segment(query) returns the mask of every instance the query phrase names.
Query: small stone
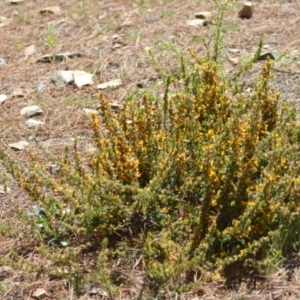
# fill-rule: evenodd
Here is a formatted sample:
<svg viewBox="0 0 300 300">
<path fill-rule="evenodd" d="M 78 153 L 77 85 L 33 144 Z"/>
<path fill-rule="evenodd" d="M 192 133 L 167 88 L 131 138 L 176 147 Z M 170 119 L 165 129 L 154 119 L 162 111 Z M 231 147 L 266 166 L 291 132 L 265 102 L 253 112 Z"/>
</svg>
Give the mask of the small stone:
<svg viewBox="0 0 300 300">
<path fill-rule="evenodd" d="M 230 58 L 229 59 L 229 60 L 232 64 L 233 65 L 235 66 L 239 64 L 239 58 L 235 57 L 233 58 L 234 57 Z"/>
<path fill-rule="evenodd" d="M 0 195 L 4 195 L 10 193 L 10 188 L 6 186 L 2 185 L 0 185 Z M 6 268 L 4 267 L 0 267 L 0 281 L 1 279 L 1 275 L 2 275 L 1 273 L 6 270 L 2 268 Z"/>
<path fill-rule="evenodd" d="M 45 91 L 47 82 L 45 81 L 43 81 L 39 83 L 37 90 L 39 93 L 44 93 Z"/>
<path fill-rule="evenodd" d="M 47 54 L 44 55 L 37 59 L 37 62 L 49 63 L 53 61 L 54 57 L 53 59 L 53 55 Z"/>
<path fill-rule="evenodd" d="M 103 90 L 103 89 L 112 88 L 116 88 L 122 85 L 122 81 L 120 79 L 116 79 L 114 80 L 113 80 L 97 85 L 97 88 Z"/>
<path fill-rule="evenodd" d="M 44 289 L 41 288 L 38 288 L 32 295 L 32 297 L 40 300 L 45 298 L 50 296 L 49 295 Z"/>
<path fill-rule="evenodd" d="M 239 13 L 239 17 L 242 18 L 247 18 L 247 19 L 251 18 L 253 14 L 253 10 L 252 3 L 250 2 L 245 2 L 243 7 L 241 11 Z"/>
<path fill-rule="evenodd" d="M 43 111 L 38 105 L 32 105 L 34 106 L 29 106 L 22 109 L 21 108 L 20 115 L 25 117 L 28 118 L 29 118 L 40 115 L 44 112 Z"/>
<path fill-rule="evenodd" d="M 202 11 L 197 13 L 196 12 L 195 17 L 201 19 L 210 20 L 212 17 L 212 13 L 208 11 Z"/>
<path fill-rule="evenodd" d="M 51 7 L 47 7 L 39 10 L 40 13 L 45 14 L 43 13 L 48 13 L 56 15 L 58 15 L 62 14 L 62 12 L 59 6 L 49 6 Z"/>
<path fill-rule="evenodd" d="M 266 53 L 261 54 L 259 58 L 258 57 L 258 61 L 260 61 L 267 60 L 268 58 L 268 57 L 272 60 L 276 59 L 275 58 L 274 55 L 270 52 L 266 52 Z"/>
<path fill-rule="evenodd" d="M 93 74 L 88 73 L 84 71 L 77 70 L 73 72 L 74 81 L 75 85 L 79 88 L 80 88 L 85 85 L 89 85 L 93 84 Z"/>
<path fill-rule="evenodd" d="M 52 81 L 59 84 L 67 84 L 73 82 L 79 88 L 80 88 L 85 85 L 88 85 L 93 84 L 93 78 L 92 80 L 93 75 L 84 71 L 77 70 L 73 71 L 69 70 L 62 70 L 60 71 L 56 71 L 52 77 Z"/>
<path fill-rule="evenodd" d="M 92 116 L 90 115 L 94 114 L 98 115 L 98 111 L 94 109 L 83 108 L 85 109 L 83 109 L 84 113 L 88 116 Z"/>
<path fill-rule="evenodd" d="M 4 94 L 0 94 L 0 104 L 3 104 L 8 98 L 8 96 Z"/>
<path fill-rule="evenodd" d="M 52 81 L 58 84 L 67 84 L 73 81 L 74 81 L 74 76 L 73 78 L 74 71 L 68 70 L 58 70 L 60 71 L 55 71 L 53 77 L 52 76 Z"/>
<path fill-rule="evenodd" d="M 33 55 L 36 51 L 36 47 L 35 45 L 31 45 L 27 47 L 24 49 L 24 51 L 25 59 L 29 58 L 27 57 Z"/>
<path fill-rule="evenodd" d="M 114 43 L 112 47 L 112 50 L 115 50 L 123 47 L 123 45 L 119 43 Z"/>
<path fill-rule="evenodd" d="M 241 52 L 241 50 L 240 49 L 230 48 L 229 47 L 228 52 L 232 54 L 237 54 Z"/>
<path fill-rule="evenodd" d="M 10 19 L 7 18 L 3 16 L 0 16 L 0 28 L 5 26 L 9 24 L 10 23 Z"/>
<path fill-rule="evenodd" d="M 89 295 L 92 296 L 97 296 L 108 297 L 108 295 L 106 291 L 100 288 L 94 288 L 90 290 Z"/>
<path fill-rule="evenodd" d="M 112 42 L 114 43 L 118 43 L 122 41 L 122 37 L 120 35 L 116 34 L 115 33 L 112 37 Z"/>
<path fill-rule="evenodd" d="M 45 123 L 45 122 L 32 119 L 28 119 L 26 122 L 26 125 L 29 127 L 33 127 L 41 125 L 44 125 Z"/>
<path fill-rule="evenodd" d="M 113 103 L 115 102 L 111 103 L 110 104 L 110 108 L 115 111 L 119 111 L 122 107 L 123 106 L 117 103 Z"/>
<path fill-rule="evenodd" d="M 17 88 L 13 91 L 12 96 L 15 97 L 25 97 L 29 92 L 26 90 L 21 88 Z"/>
<path fill-rule="evenodd" d="M 15 5 L 19 4 L 24 2 L 24 0 L 9 0 L 5 2 L 7 2 L 7 3 Z"/>
<path fill-rule="evenodd" d="M 19 151 L 24 149 L 30 144 L 26 141 L 20 141 L 20 142 L 9 144 L 9 148 L 10 147 L 15 150 L 19 150 Z"/>
<path fill-rule="evenodd" d="M 48 169 L 49 169 L 49 173 L 53 175 L 57 173 L 59 173 L 57 172 L 61 169 L 60 168 L 58 165 L 54 164 L 49 164 L 51 165 L 47 165 Z"/>
<path fill-rule="evenodd" d="M 188 26 L 197 26 L 201 25 L 203 26 L 207 25 L 207 21 L 204 19 L 196 19 L 192 20 L 188 20 L 187 23 Z"/>
</svg>

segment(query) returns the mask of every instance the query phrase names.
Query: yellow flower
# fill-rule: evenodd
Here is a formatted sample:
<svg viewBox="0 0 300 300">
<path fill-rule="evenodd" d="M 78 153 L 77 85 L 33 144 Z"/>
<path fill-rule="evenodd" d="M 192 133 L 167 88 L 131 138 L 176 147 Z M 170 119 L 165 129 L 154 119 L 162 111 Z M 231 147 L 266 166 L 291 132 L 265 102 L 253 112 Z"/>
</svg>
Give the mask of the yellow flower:
<svg viewBox="0 0 300 300">
<path fill-rule="evenodd" d="M 285 158 L 281 158 L 281 167 L 284 167 L 286 164 L 286 159 Z"/>
<path fill-rule="evenodd" d="M 275 180 L 275 177 L 271 175 L 270 175 L 268 179 L 270 180 L 268 181 L 272 181 L 271 182 Z"/>
<path fill-rule="evenodd" d="M 175 257 L 174 256 L 172 252 L 173 251 L 169 251 L 168 254 L 168 258 L 170 261 L 174 260 Z"/>
<path fill-rule="evenodd" d="M 207 133 L 208 136 L 210 137 L 214 135 L 214 133 L 213 129 L 209 129 Z"/>
<path fill-rule="evenodd" d="M 164 208 L 161 209 L 161 213 L 167 213 L 168 211 L 168 209 L 164 207 Z"/>
<path fill-rule="evenodd" d="M 216 199 L 213 199 L 211 202 L 211 206 L 213 206 L 213 207 L 217 205 L 217 203 Z"/>
<path fill-rule="evenodd" d="M 210 179 L 214 176 L 215 176 L 215 173 L 213 169 L 211 168 L 209 168 L 208 171 L 208 175 Z"/>
</svg>

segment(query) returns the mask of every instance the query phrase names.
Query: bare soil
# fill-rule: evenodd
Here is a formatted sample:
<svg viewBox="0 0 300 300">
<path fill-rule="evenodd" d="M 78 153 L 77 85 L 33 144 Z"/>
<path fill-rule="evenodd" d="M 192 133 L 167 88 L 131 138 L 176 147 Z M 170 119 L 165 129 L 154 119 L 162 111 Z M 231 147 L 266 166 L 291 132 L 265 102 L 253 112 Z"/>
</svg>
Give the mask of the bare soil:
<svg viewBox="0 0 300 300">
<path fill-rule="evenodd" d="M 122 103 L 130 93 L 139 87 L 159 90 L 161 83 L 158 73 L 147 52 L 152 50 L 161 66 L 167 73 L 179 69 L 178 58 L 165 46 L 165 42 L 172 42 L 182 53 L 187 54 L 190 48 L 201 54 L 205 55 L 206 43 L 213 37 L 214 25 L 189 27 L 187 21 L 195 18 L 195 13 L 202 11 L 217 12 L 216 7 L 212 1 L 185 1 L 179 0 L 127 1 L 123 0 L 99 1 L 25 0 L 18 4 L 11 4 L 3 0 L 0 4 L 0 17 L 6 17 L 9 22 L 0 29 L 0 58 L 5 59 L 5 64 L 0 65 L 0 94 L 6 94 L 10 98 L 0 106 L 0 145 L 9 155 L 23 164 L 27 165 L 27 151 L 16 151 L 10 148 L 8 144 L 24 140 L 30 142 L 29 148 L 35 150 L 43 161 L 43 155 L 32 139 L 33 134 L 47 150 L 55 154 L 61 154 L 66 144 L 72 144 L 72 138 L 79 137 L 79 143 L 83 152 L 92 147 L 91 138 L 90 118 L 83 112 L 84 108 L 97 109 L 99 106 L 97 84 L 118 78 L 122 79 L 123 85 L 119 88 L 105 91 L 104 96 L 113 103 Z M 238 5 L 226 13 L 224 32 L 224 49 L 230 59 L 237 58 L 243 63 L 256 49 L 260 39 L 264 41 L 264 51 L 274 53 L 275 57 L 286 51 L 286 55 L 281 61 L 276 63 L 274 85 L 282 94 L 282 101 L 294 102 L 298 107 L 300 100 L 300 42 L 299 33 L 300 19 L 299 15 L 300 1 L 262 0 L 253 2 L 254 14 L 251 19 L 240 19 L 237 14 L 243 2 L 238 1 Z M 178 296 L 178 299 L 300 299 L 299 271 L 297 267 L 290 276 L 285 269 L 279 267 L 269 277 L 249 288 L 248 282 L 240 283 L 237 275 L 235 289 L 230 284 L 226 286 L 226 278 L 220 278 L 197 291 Z M 0 215 L 2 227 L 0 233 L 0 255 L 9 257 L 11 249 L 23 254 L 24 258 L 33 261 L 39 261 L 40 257 L 35 251 L 35 242 L 22 234 L 22 221 L 15 218 L 17 209 L 32 211 L 33 202 L 10 176 L 0 161 L 0 185 L 7 184 L 10 192 L 0 194 Z M 32 274 L 22 270 L 12 270 L 0 265 L 0 299 L 32 299 L 32 293 L 38 288 L 44 288 L 52 299 L 75 299 L 72 288 L 66 281 L 50 278 L 41 274 Z M 57 85 L 50 80 L 56 70 L 82 70 L 94 74 L 95 84 L 78 89 L 75 85 Z M 39 105 L 43 110 L 43 114 L 34 118 L 45 122 L 45 125 L 30 129 L 25 125 L 26 119 L 20 115 L 20 109 L 30 105 Z M 80 57 L 47 63 L 36 62 L 41 55 L 68 52 L 80 52 Z M 117 299 L 138 299 L 139 292 L 136 287 L 125 287 Z M 250 88 L 259 74 L 262 63 L 257 63 L 253 70 L 243 79 Z M 39 13 L 40 9 L 55 5 L 61 8 L 61 14 Z M 87 287 L 85 295 L 80 299 L 105 299 L 105 296 L 89 296 L 91 287 Z M 37 51 L 32 55 L 26 56 L 23 49 L 34 44 Z M 237 66 L 226 61 L 225 68 L 229 75 Z M 19 87 L 25 94 L 21 97 L 11 96 Z M 45 90 L 42 94 L 38 88 L 42 81 L 45 85 Z M 240 53 L 232 54 L 229 49 L 239 49 Z"/>
</svg>

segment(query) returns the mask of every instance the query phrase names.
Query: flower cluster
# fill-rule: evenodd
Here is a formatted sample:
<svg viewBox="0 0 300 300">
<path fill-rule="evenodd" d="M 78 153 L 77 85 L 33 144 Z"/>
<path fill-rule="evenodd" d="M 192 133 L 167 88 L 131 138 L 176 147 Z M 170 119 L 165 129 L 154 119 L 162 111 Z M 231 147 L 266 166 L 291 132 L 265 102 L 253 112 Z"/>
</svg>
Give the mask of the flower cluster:
<svg viewBox="0 0 300 300">
<path fill-rule="evenodd" d="M 126 101 L 120 114 L 113 112 L 103 95 L 99 95 L 102 113 L 100 117 L 92 115 L 92 125 L 97 152 L 87 156 L 79 153 L 76 142 L 72 156 L 67 148 L 64 157 L 56 162 L 60 168 L 55 178 L 32 156 L 32 173 L 28 178 L 16 167 L 8 166 L 21 185 L 39 204 L 47 214 L 42 221 L 38 220 L 39 235 L 43 237 L 43 241 L 68 241 L 74 248 L 101 247 L 101 268 L 111 260 L 118 259 L 118 264 L 130 264 L 127 258 L 137 254 L 131 261 L 139 262 L 135 266 L 146 272 L 149 279 L 159 285 L 170 284 L 169 289 L 182 290 L 198 278 L 200 273 L 215 269 L 220 270 L 231 264 L 250 264 L 257 267 L 267 261 L 270 255 L 268 251 L 275 240 L 284 248 L 293 245 L 293 231 L 299 219 L 300 167 L 298 155 L 300 144 L 300 127 L 297 121 L 295 110 L 279 106 L 279 94 L 269 85 L 269 79 L 273 77 L 271 60 L 265 63 L 260 79 L 250 95 L 238 90 L 238 75 L 231 82 L 220 75 L 217 64 L 209 58 L 200 59 L 191 51 L 192 62 L 186 66 L 180 78 L 171 75 L 166 78 L 166 91 L 163 97 L 151 93 L 137 94 Z M 53 251 L 52 261 L 69 263 L 78 259 L 78 255 L 56 255 Z M 104 282 L 109 282 L 109 276 L 105 274 Z"/>
</svg>

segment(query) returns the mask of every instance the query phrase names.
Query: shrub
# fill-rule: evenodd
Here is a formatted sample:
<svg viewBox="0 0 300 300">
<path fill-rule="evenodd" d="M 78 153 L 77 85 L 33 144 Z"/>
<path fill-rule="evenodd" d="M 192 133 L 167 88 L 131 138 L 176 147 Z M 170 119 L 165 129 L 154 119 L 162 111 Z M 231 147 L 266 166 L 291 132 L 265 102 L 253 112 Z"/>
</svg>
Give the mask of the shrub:
<svg viewBox="0 0 300 300">
<path fill-rule="evenodd" d="M 227 267 L 235 264 L 257 268 L 262 272 L 272 259 L 274 249 L 282 254 L 295 245 L 294 235 L 299 237 L 299 219 L 300 169 L 299 156 L 300 128 L 294 109 L 279 103 L 280 94 L 269 85 L 269 79 L 273 77 L 271 60 L 265 62 L 260 78 L 251 93 L 245 92 L 240 78 L 242 71 L 230 79 L 221 75 L 219 61 L 209 56 L 200 58 L 191 50 L 191 61 L 187 62 L 180 54 L 181 66 L 180 76 L 167 75 L 165 95 L 161 97 L 149 92 L 142 95 L 138 93 L 128 98 L 119 114 L 114 113 L 103 96 L 99 95 L 102 112 L 101 118 L 93 114 L 92 125 L 97 152 L 83 158 L 75 143 L 73 151 L 66 149 L 63 159 L 55 158 L 55 163 L 61 167 L 55 178 L 32 156 L 31 174 L 27 176 L 16 164 L 10 163 L 2 149 L 0 153 L 10 171 L 37 204 L 35 208 L 36 218 L 31 217 L 32 233 L 40 242 L 39 251 L 54 263 L 46 271 L 68 277 L 78 284 L 78 279 L 99 281 L 112 293 L 123 278 L 113 266 L 118 261 L 118 269 L 129 270 L 134 267 L 144 272 L 155 295 L 165 289 L 178 292 L 193 288 L 206 276 L 220 273 Z M 97 269 L 87 276 L 81 261 L 88 250 L 98 255 Z M 246 67 L 250 69 L 261 48 Z"/>
</svg>

